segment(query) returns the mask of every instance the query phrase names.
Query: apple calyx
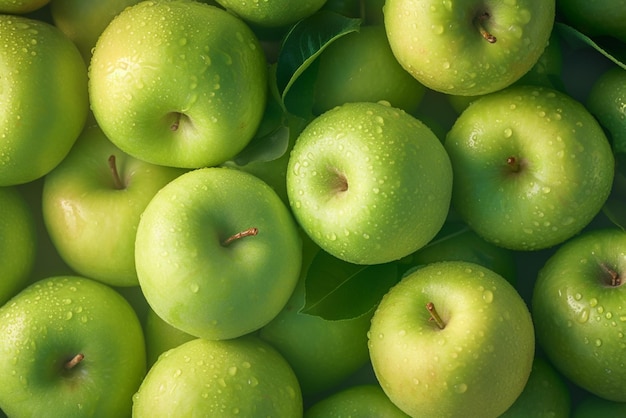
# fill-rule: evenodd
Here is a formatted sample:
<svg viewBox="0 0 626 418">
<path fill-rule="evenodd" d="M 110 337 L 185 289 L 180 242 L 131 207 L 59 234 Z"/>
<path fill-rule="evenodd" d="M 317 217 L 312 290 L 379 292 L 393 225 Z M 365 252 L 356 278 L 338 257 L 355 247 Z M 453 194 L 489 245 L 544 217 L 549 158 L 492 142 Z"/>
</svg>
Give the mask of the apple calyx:
<svg viewBox="0 0 626 418">
<path fill-rule="evenodd" d="M 222 242 L 222 246 L 226 247 L 232 243 L 232 242 L 247 236 L 254 236 L 258 234 L 258 228 L 254 227 L 252 227 L 237 233 L 231 236 Z"/>
<path fill-rule="evenodd" d="M 344 192 L 348 190 L 348 181 L 346 177 L 343 173 L 336 169 L 332 169 L 336 175 L 334 187 L 334 190 L 338 193 Z"/>
<path fill-rule="evenodd" d="M 78 353 L 64 364 L 63 366 L 65 370 L 71 370 L 83 361 L 84 357 L 84 354 L 80 353 Z"/>
<path fill-rule="evenodd" d="M 174 120 L 173 120 L 171 125 L 170 126 L 170 130 L 174 132 L 178 130 L 180 126 L 181 120 L 185 115 L 183 113 L 179 112 L 173 112 L 172 115 L 174 116 Z"/>
<path fill-rule="evenodd" d="M 116 162 L 116 156 L 112 154 L 112 155 L 109 156 L 108 161 L 109 167 L 111 171 L 114 185 L 114 188 L 120 190 L 124 189 L 125 187 L 119 175 Z"/>
<path fill-rule="evenodd" d="M 612 287 L 617 287 L 621 286 L 622 282 L 622 278 L 616 270 L 610 267 L 603 263 L 600 263 L 600 266 L 603 272 L 606 276 L 605 277 L 609 279 L 605 283 Z"/>
<path fill-rule="evenodd" d="M 519 159 L 514 156 L 510 156 L 506 159 L 506 163 L 509 168 L 510 168 L 511 172 L 518 173 L 521 169 L 521 165 Z"/>
<path fill-rule="evenodd" d="M 429 312 L 430 316 L 429 321 L 434 321 L 438 328 L 440 329 L 444 329 L 446 324 L 444 322 L 437 312 L 433 303 L 429 301 L 426 305 L 426 307 Z"/>
<path fill-rule="evenodd" d="M 486 29 L 482 23 L 491 18 L 491 15 L 487 12 L 482 12 L 475 17 L 473 22 L 475 26 L 483 38 L 490 43 L 495 43 L 497 40 L 497 38 L 489 32 Z"/>
</svg>

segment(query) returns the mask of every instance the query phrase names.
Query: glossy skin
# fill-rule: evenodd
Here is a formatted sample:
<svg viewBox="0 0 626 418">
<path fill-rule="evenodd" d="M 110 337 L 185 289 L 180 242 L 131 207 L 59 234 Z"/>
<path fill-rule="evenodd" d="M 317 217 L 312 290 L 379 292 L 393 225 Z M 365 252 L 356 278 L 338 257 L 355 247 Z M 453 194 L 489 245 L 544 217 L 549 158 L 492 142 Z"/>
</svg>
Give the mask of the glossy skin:
<svg viewBox="0 0 626 418">
<path fill-rule="evenodd" d="M 35 11 L 43 7 L 51 1 L 49 0 L 0 0 L 0 13 L 23 14 Z"/>
<path fill-rule="evenodd" d="M 429 88 L 448 94 L 465 95 L 481 95 L 501 89 L 513 83 L 528 71 L 536 62 L 547 44 L 555 19 L 555 0 L 522 0 L 514 3 L 495 0 L 466 0 L 446 2 L 431 0 L 387 0 L 384 6 L 384 21 L 391 47 L 398 60 L 408 72 Z M 478 29 L 479 24 L 497 40 L 492 43 L 485 38 Z M 486 12 L 489 17 L 481 17 Z"/>
<path fill-rule="evenodd" d="M 450 156 L 455 174 L 453 197 L 454 207 L 471 228 L 488 241 L 510 249 L 527 251 L 551 247 L 564 241 L 579 232 L 599 213 L 611 190 L 615 164 L 609 142 L 597 121 L 582 105 L 569 97 L 554 90 L 531 86 L 517 86 L 475 100 L 459 117 L 446 137 L 445 146 Z"/>
<path fill-rule="evenodd" d="M 284 203 L 268 185 L 252 175 L 235 169 L 225 168 L 204 168 L 186 173 L 171 182 L 159 191 L 145 209 L 138 227 L 135 247 L 136 265 L 139 282 L 149 304 L 160 317 L 170 324 L 192 335 L 212 339 L 234 338 L 259 329 L 275 317 L 286 304 L 297 283 L 301 266 L 302 246 L 296 224 Z M 226 240 L 253 227 L 259 231 L 256 235 L 243 236 L 226 245 Z"/>
<path fill-rule="evenodd" d="M 37 235 L 34 214 L 19 190 L 13 187 L 0 187 L 0 206 L 2 210 L 2 216 L 0 216 L 0 258 L 0 272 L 2 272 L 0 282 L 0 306 L 25 286 L 34 267 L 37 243 Z"/>
<path fill-rule="evenodd" d="M 618 229 L 608 229 L 588 232 L 569 241 L 559 248 L 539 272 L 535 286 L 532 300 L 533 310 L 537 331 L 537 340 L 555 367 L 575 384 L 596 395 L 614 401 L 626 402 L 626 391 L 622 384 L 626 378 L 626 365 L 623 360 L 625 325 L 626 316 L 623 311 L 626 299 L 626 287 L 620 284 L 626 271 L 626 233 Z M 611 284 L 612 274 L 619 282 Z"/>
<path fill-rule="evenodd" d="M 217 3 L 249 23 L 263 27 L 284 27 L 295 23 L 298 21 L 311 15 L 320 9 L 326 2 L 326 0 L 270 0 L 260 1 L 232 0 L 216 0 Z"/>
<path fill-rule="evenodd" d="M 614 151 L 626 154 L 626 70 L 620 67 L 615 66 L 600 75 L 591 87 L 586 103 L 589 110 L 599 121 L 604 128 L 608 131 L 613 143 Z"/>
<path fill-rule="evenodd" d="M 282 356 L 268 344 L 253 336 L 246 336 L 236 339 L 220 341 L 196 339 L 183 344 L 165 353 L 149 371 L 134 399 L 132 417 L 213 416 L 257 416 L 296 417 L 302 415 L 302 399 L 298 382 L 289 365 Z"/>
<path fill-rule="evenodd" d="M 110 140 L 130 155 L 155 164 L 187 168 L 196 168 L 218 165 L 233 157 L 247 145 L 256 131 L 264 111 L 267 91 L 267 70 L 265 56 L 256 37 L 245 23 L 231 14 L 217 7 L 189 0 L 142 2 L 120 13 L 103 32 L 96 45 L 91 63 L 89 88 L 92 110 L 97 121 Z"/>
<path fill-rule="evenodd" d="M 146 372 L 145 345 L 141 326 L 134 311 L 124 298 L 107 286 L 89 279 L 73 276 L 57 276 L 40 280 L 26 288 L 0 309 L 0 331 L 5 337 L 0 340 L 0 374 L 4 377 L 0 383 L 0 407 L 11 417 L 49 416 L 51 411 L 63 417 L 91 416 L 96 417 L 126 416 L 131 407 L 132 399 Z M 70 369 L 66 369 L 67 362 L 79 353 L 85 357 Z"/>
<path fill-rule="evenodd" d="M 0 16 L 0 62 L 4 63 L 0 72 L 0 127 L 0 187 L 26 183 L 42 177 L 54 168 L 67 154 L 84 126 L 88 112 L 87 69 L 75 45 L 58 29 L 47 23 L 23 17 L 4 14 Z"/>
<path fill-rule="evenodd" d="M 139 284 L 136 273 L 134 249 L 136 232 L 141 214 L 152 198 L 160 189 L 172 180 L 185 172 L 185 170 L 150 164 L 127 155 L 109 141 L 97 126 L 93 125 L 85 129 L 68 155 L 45 179 L 42 199 L 43 215 L 47 231 L 57 250 L 66 263 L 78 273 L 114 286 L 134 286 Z M 115 162 L 121 183 L 117 186 L 108 160 L 111 155 L 117 157 Z"/>
<path fill-rule="evenodd" d="M 369 335 L 370 356 L 376 376 L 386 394 L 398 407 L 410 416 L 432 416 L 497 417 L 509 408 L 522 392 L 531 371 L 535 346 L 533 323 L 525 303 L 513 287 L 502 277 L 479 265 L 465 262 L 441 262 L 426 266 L 405 277 L 385 295 L 373 317 Z M 443 323 L 443 330 L 432 319 L 427 307 L 432 302 Z"/>
<path fill-rule="evenodd" d="M 383 103 L 346 103 L 322 115 L 310 123 L 301 134 L 292 151 L 287 172 L 287 190 L 292 210 L 303 229 L 321 248 L 338 258 L 356 264 L 374 264 L 397 260 L 419 249 L 435 236 L 445 221 L 449 206 L 452 183 L 452 171 L 448 157 L 439 140 L 426 125 L 402 111 Z"/>
<path fill-rule="evenodd" d="M 304 418 L 330 418 L 353 417 L 363 417 L 408 418 L 408 416 L 394 405 L 378 385 L 370 384 L 364 384 L 353 386 L 340 390 L 317 402 L 305 411 Z"/>
</svg>

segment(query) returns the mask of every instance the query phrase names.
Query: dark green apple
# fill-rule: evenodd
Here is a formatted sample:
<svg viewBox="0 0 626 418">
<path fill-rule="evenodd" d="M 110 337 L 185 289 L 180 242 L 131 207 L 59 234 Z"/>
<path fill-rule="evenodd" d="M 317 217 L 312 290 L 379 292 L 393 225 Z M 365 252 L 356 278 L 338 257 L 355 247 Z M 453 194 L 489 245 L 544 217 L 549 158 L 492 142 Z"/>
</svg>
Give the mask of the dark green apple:
<svg viewBox="0 0 626 418">
<path fill-rule="evenodd" d="M 590 112 L 598 119 L 600 123 L 608 132 L 613 144 L 613 148 L 616 153 L 622 153 L 626 154 L 626 70 L 617 66 L 613 66 L 598 77 L 591 87 L 586 104 Z"/>
<path fill-rule="evenodd" d="M 623 418 L 626 414 L 626 402 L 618 402 L 605 399 L 588 393 L 580 402 L 576 404 L 573 410 L 572 418 Z"/>
<path fill-rule="evenodd" d="M 556 0 L 557 10 L 565 21 L 588 36 L 610 36 L 620 40 L 626 43 L 626 25 L 623 24 L 626 20 L 626 0 Z"/>
</svg>

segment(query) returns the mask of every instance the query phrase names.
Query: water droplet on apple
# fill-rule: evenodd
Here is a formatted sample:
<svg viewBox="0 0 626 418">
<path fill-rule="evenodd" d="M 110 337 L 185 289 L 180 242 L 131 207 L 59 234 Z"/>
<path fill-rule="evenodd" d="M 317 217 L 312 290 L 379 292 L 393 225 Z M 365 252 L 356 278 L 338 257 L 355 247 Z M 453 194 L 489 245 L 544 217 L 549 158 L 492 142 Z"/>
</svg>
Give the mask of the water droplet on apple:
<svg viewBox="0 0 626 418">
<path fill-rule="evenodd" d="M 582 295 L 580 293 L 576 293 L 574 296 L 574 299 L 578 301 L 582 299 Z"/>
<path fill-rule="evenodd" d="M 72 311 L 68 311 L 65 315 L 65 319 L 68 320 L 72 319 L 73 315 Z"/>
<path fill-rule="evenodd" d="M 601 339 L 596 339 L 595 341 L 595 345 L 596 347 L 600 347 L 602 344 L 603 343 Z"/>
<path fill-rule="evenodd" d="M 458 384 L 454 385 L 454 389 L 457 393 L 461 394 L 466 392 L 468 388 L 467 384 L 463 383 Z"/>
<path fill-rule="evenodd" d="M 505 138 L 510 138 L 512 136 L 513 132 L 511 128 L 506 128 L 503 133 Z"/>
<path fill-rule="evenodd" d="M 199 285 L 197 283 L 193 283 L 190 285 L 190 289 L 192 293 L 198 293 L 199 289 Z"/>
<path fill-rule="evenodd" d="M 588 321 L 589 317 L 589 313 L 588 309 L 583 309 L 580 313 L 577 319 L 578 322 L 581 323 L 585 323 Z"/>
<path fill-rule="evenodd" d="M 248 379 L 247 383 L 252 387 L 256 387 L 257 386 L 259 382 L 257 378 L 253 376 L 252 376 Z"/>
<path fill-rule="evenodd" d="M 598 302 L 596 298 L 591 298 L 589 301 L 589 305 L 592 307 L 595 307 L 596 306 Z"/>
<path fill-rule="evenodd" d="M 177 369 L 174 373 L 175 374 L 172 376 L 177 377 L 181 376 L 182 372 L 182 370 L 181 369 Z"/>
<path fill-rule="evenodd" d="M 491 303 L 493 300 L 493 293 L 489 290 L 485 290 L 482 295 L 483 300 L 487 303 Z"/>
</svg>

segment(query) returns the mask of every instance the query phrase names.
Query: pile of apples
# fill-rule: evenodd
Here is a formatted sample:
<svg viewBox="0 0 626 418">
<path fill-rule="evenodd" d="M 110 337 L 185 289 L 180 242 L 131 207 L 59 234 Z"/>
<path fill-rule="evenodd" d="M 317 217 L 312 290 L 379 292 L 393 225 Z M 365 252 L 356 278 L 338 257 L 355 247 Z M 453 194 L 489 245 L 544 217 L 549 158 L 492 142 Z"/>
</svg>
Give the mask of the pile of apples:
<svg viewBox="0 0 626 418">
<path fill-rule="evenodd" d="M 626 411 L 626 1 L 537 0 L 0 0 L 0 414 L 9 417 L 406 417 L 624 417 Z"/>
</svg>

